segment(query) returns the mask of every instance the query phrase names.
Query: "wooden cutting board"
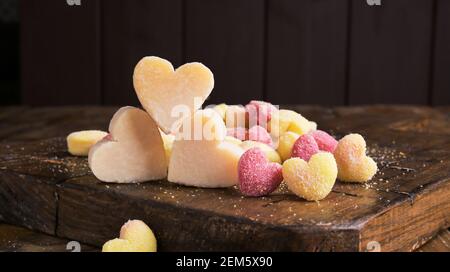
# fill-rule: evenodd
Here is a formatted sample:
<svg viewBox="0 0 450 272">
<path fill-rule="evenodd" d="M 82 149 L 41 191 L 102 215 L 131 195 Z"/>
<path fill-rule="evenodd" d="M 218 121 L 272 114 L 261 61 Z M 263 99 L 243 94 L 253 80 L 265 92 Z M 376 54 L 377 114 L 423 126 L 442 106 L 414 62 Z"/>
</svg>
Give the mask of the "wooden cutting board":
<svg viewBox="0 0 450 272">
<path fill-rule="evenodd" d="M 307 202 L 290 193 L 284 185 L 269 197 L 255 198 L 242 197 L 236 189 L 201 189 L 174 185 L 164 181 L 130 185 L 101 184 L 89 171 L 86 158 L 73 157 L 67 153 L 64 136 L 75 130 L 88 129 L 105 129 L 116 108 L 83 107 L 61 108 L 0 108 L 0 221 L 22 226 L 49 234 L 97 246 L 118 235 L 121 226 L 127 219 L 142 219 L 156 232 L 160 250 L 169 251 L 182 250 L 197 251 L 201 250 L 312 251 L 392 251 L 417 249 L 440 230 L 450 226 L 450 109 L 399 106 L 342 107 L 343 108 L 292 107 L 308 118 L 317 122 L 320 128 L 329 131 L 339 137 L 351 132 L 361 133 L 367 139 L 369 152 L 379 164 L 380 171 L 372 181 L 366 184 L 350 184 L 337 182 L 331 194 L 321 202 Z"/>
</svg>

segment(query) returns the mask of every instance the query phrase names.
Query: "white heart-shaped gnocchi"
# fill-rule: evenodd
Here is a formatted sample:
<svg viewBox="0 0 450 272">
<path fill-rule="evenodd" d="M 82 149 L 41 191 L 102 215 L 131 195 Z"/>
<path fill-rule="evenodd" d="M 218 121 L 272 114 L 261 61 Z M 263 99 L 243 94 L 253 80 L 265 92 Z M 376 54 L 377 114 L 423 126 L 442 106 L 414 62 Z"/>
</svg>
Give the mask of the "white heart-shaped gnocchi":
<svg viewBox="0 0 450 272">
<path fill-rule="evenodd" d="M 135 68 L 133 78 L 134 87 L 139 100 L 144 108 L 152 117 L 165 133 L 169 133 L 175 129 L 173 127 L 180 118 L 175 114 L 174 110 L 180 106 L 186 106 L 189 110 L 191 114 L 200 108 L 213 89 L 214 85 L 214 79 L 213 74 L 207 67 L 202 64 L 197 62 L 184 64 L 175 70 L 171 63 L 163 58 L 153 57 L 145 57 L 139 61 Z"/>
<path fill-rule="evenodd" d="M 106 182 L 127 183 L 131 183 L 162 179 L 167 176 L 167 162 L 162 138 L 157 126 L 150 116 L 144 111 L 140 109 L 132 107 L 123 107 L 116 112 L 110 122 L 109 129 L 110 134 L 91 148 L 88 157 L 89 165 L 94 175 L 100 180 Z"/>
<path fill-rule="evenodd" d="M 211 188 L 232 186 L 237 184 L 238 180 L 238 173 L 237 168 L 239 159 L 244 151 L 240 146 L 226 140 L 226 128 L 222 118 L 214 111 L 210 109 L 197 111 L 190 120 L 190 130 L 187 134 L 186 127 L 187 122 L 183 124 L 177 137 L 178 138 L 173 144 L 172 152 L 169 165 L 168 180 L 175 183 L 191 186 Z M 182 132 L 183 136 L 179 137 Z"/>
</svg>

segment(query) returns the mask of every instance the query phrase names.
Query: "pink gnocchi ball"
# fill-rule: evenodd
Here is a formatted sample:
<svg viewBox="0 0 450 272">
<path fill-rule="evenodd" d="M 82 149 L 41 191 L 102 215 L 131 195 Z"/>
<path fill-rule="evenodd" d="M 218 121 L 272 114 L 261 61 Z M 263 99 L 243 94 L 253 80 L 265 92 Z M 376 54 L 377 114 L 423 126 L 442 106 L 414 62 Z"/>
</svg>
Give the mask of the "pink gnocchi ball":
<svg viewBox="0 0 450 272">
<path fill-rule="evenodd" d="M 270 145 L 274 144 L 270 135 L 265 128 L 262 127 L 257 125 L 258 126 L 254 126 L 248 130 L 248 140 L 256 141 L 264 143 Z"/>
<path fill-rule="evenodd" d="M 242 141 L 248 140 L 248 132 L 246 128 L 240 127 L 236 127 L 238 128 L 228 128 L 227 131 L 227 136 L 231 136 L 238 139 Z"/>
<path fill-rule="evenodd" d="M 312 132 L 311 133 L 311 134 L 316 142 L 320 150 L 323 151 L 333 153 L 335 150 L 337 146 L 338 142 L 337 140 L 327 133 L 321 130 L 317 130 Z"/>
<path fill-rule="evenodd" d="M 238 177 L 239 181 L 238 186 L 242 194 L 246 196 L 252 196 L 254 197 L 267 195 L 275 191 L 283 180 L 282 171 L 282 166 L 277 163 L 270 162 L 263 151 L 259 147 L 248 149 L 241 157 L 238 164 Z"/>
<path fill-rule="evenodd" d="M 251 100 L 245 107 L 249 122 L 250 125 L 261 125 L 265 127 L 267 126 L 267 122 L 271 121 L 272 113 L 273 113 L 278 109 L 270 103 L 263 101 Z"/>
<path fill-rule="evenodd" d="M 312 156 L 320 151 L 319 147 L 313 136 L 309 134 L 304 134 L 299 137 L 294 144 L 292 150 L 292 157 L 297 157 L 302 159 L 306 161 L 310 161 L 309 160 Z"/>
</svg>

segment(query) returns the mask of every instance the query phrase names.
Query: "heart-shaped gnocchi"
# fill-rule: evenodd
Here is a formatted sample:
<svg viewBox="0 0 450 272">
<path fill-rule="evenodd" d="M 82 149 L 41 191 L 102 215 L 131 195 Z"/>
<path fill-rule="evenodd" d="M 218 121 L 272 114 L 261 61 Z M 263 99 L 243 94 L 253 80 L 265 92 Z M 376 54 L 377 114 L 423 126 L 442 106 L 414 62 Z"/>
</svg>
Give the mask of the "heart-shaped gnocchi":
<svg viewBox="0 0 450 272">
<path fill-rule="evenodd" d="M 275 191 L 283 180 L 282 171 L 282 166 L 278 163 L 270 162 L 263 150 L 258 147 L 254 147 L 246 151 L 241 157 L 238 164 L 239 184 L 239 189 L 243 195 L 250 196 L 262 196 L 267 195 Z"/>
<path fill-rule="evenodd" d="M 110 122 L 109 129 L 109 136 L 98 142 L 90 149 L 88 159 L 90 168 L 95 176 L 100 180 L 105 182 L 130 183 L 161 179 L 167 177 L 167 165 L 165 152 L 162 138 L 156 124 L 146 112 L 140 109 L 132 107 L 123 107 L 116 112 Z"/>
<path fill-rule="evenodd" d="M 282 168 L 283 177 L 289 189 L 298 196 L 310 201 L 317 201 L 326 197 L 331 191 L 335 183 L 338 171 L 335 159 L 331 153 L 321 152 L 312 156 L 308 162 L 305 161 L 299 158 L 293 158 L 286 160 L 283 164 L 283 170 Z"/>
<path fill-rule="evenodd" d="M 283 109 L 278 111 L 273 112 L 271 116 L 271 120 L 268 122 L 268 126 L 269 130 L 273 137 L 277 137 L 283 134 L 287 131 L 291 131 L 301 135 L 305 134 L 316 129 L 317 128 L 317 124 L 313 122 L 309 121 L 300 114 L 294 111 L 290 110 L 285 110 Z"/>
<path fill-rule="evenodd" d="M 213 110 L 208 109 L 197 111 L 189 122 L 183 122 L 173 144 L 172 152 L 169 165 L 168 180 L 175 183 L 191 186 L 210 188 L 221 187 L 229 187 L 237 184 L 238 178 L 237 168 L 239 159 L 244 151 L 241 147 L 225 139 L 227 131 L 222 118 Z"/>
<path fill-rule="evenodd" d="M 157 242 L 155 237 L 151 229 L 143 222 L 139 220 L 130 220 L 122 226 L 120 233 L 120 237 L 109 241 L 104 244 L 102 248 L 102 252 L 157 252 Z"/>
<path fill-rule="evenodd" d="M 191 115 L 201 107 L 204 102 L 211 92 L 214 86 L 214 78 L 212 72 L 207 67 L 200 63 L 188 63 L 181 66 L 175 70 L 170 62 L 164 59 L 157 57 L 145 57 L 139 61 L 134 70 L 133 81 L 134 87 L 140 102 L 144 108 L 151 116 L 165 133 L 169 133 L 175 130 L 174 127 L 180 119 L 177 115 L 177 107 L 183 106 L 190 110 Z"/>
<path fill-rule="evenodd" d="M 253 141 L 249 140 L 241 143 L 240 146 L 246 151 L 252 148 L 258 147 L 259 148 L 263 151 L 269 160 L 271 162 L 275 162 L 281 164 L 281 160 L 280 156 L 276 150 L 275 150 L 270 146 L 261 142 Z"/>
<path fill-rule="evenodd" d="M 338 143 L 334 153 L 338 168 L 338 179 L 342 181 L 351 182 L 365 182 L 371 179 L 377 173 L 377 164 L 373 159 L 366 155 L 366 143 L 363 137 L 359 134 L 349 134 L 341 139 Z"/>
</svg>

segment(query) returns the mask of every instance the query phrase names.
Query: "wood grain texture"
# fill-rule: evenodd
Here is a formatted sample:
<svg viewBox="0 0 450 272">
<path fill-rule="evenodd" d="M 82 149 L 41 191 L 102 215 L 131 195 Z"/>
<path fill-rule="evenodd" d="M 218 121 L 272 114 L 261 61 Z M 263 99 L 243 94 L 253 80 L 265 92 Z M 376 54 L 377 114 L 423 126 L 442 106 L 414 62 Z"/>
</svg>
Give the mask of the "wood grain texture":
<svg viewBox="0 0 450 272">
<path fill-rule="evenodd" d="M 129 219 L 141 219 L 148 223 L 158 237 L 160 249 L 164 251 L 186 250 L 193 251 L 209 250 L 312 251 L 366 251 L 370 241 L 378 241 L 383 251 L 413 251 L 436 235 L 438 231 L 449 227 L 450 217 L 450 178 L 448 170 L 450 166 L 450 121 L 447 108 L 432 109 L 427 107 L 389 106 L 323 108 L 311 106 L 294 108 L 305 116 L 318 122 L 319 127 L 339 137 L 351 132 L 363 133 L 368 143 L 368 152 L 378 163 L 380 170 L 372 181 L 366 184 L 352 184 L 337 182 L 331 194 L 320 202 L 307 202 L 295 196 L 283 185 L 270 196 L 259 198 L 247 198 L 240 195 L 236 188 L 220 189 L 201 189 L 176 185 L 163 181 L 129 185 L 102 184 L 90 174 L 86 168 L 76 166 L 86 166 L 86 159 L 64 156 L 64 139 L 58 138 L 42 140 L 44 144 L 30 144 L 37 150 L 16 148 L 14 152 L 0 149 L 3 158 L 15 156 L 16 161 L 2 159 L 1 164 L 0 195 L 8 195 L 8 188 L 22 186 L 23 182 L 15 176 L 7 176 L 8 173 L 22 173 L 31 180 L 46 178 L 57 196 L 57 216 L 45 218 L 55 225 L 57 236 L 100 246 L 107 240 L 115 237 L 122 224 Z M 65 169 L 62 173 L 53 175 L 51 170 L 54 163 Z M 27 219 L 43 223 L 35 219 L 40 213 L 29 213 Z M 111 117 L 105 112 L 97 112 L 98 117 L 107 120 Z M 14 218 L 15 209 L 9 209 L 8 218 Z M 85 127 L 90 123 L 90 119 L 84 119 Z M 31 124 L 36 115 L 29 115 Z M 46 109 L 57 112 L 61 109 Z M 17 189 L 16 193 L 27 194 Z"/>
<path fill-rule="evenodd" d="M 381 6 L 370 6 L 364 1 L 352 1 L 352 5 L 349 83 L 349 104 L 391 103 L 404 104 L 427 104 L 428 101 L 432 27 L 432 9 L 433 1 L 415 0 L 400 0 L 396 1 L 384 1 Z"/>
<path fill-rule="evenodd" d="M 263 99 L 263 86 L 264 30 L 264 1 L 256 0 L 230 0 L 226 1 L 218 0 L 190 0 L 185 2 L 184 36 L 185 48 L 185 62 L 199 61 L 208 66 L 214 74 L 215 82 L 214 92 L 206 103 L 220 103 L 224 102 L 234 104 L 247 103 L 250 99 Z"/>
<path fill-rule="evenodd" d="M 31 229 L 54 235 L 57 227 L 58 199 L 56 188 L 57 184 L 67 179 L 79 176 L 84 176 L 91 173 L 85 159 L 71 156 L 67 152 L 66 142 L 64 138 L 56 138 L 56 139 L 32 141 L 30 142 L 13 142 L 0 144 L 0 204 L 0 221 L 4 221 Z"/>
<path fill-rule="evenodd" d="M 32 177 L 8 171 L 9 170 L 0 170 L 0 201 L 2 204 L 0 207 L 0 221 L 4 221 L 16 225 L 54 235 L 55 234 L 56 224 L 57 200 L 55 195 L 56 189 L 52 182 L 44 178 Z"/>
<path fill-rule="evenodd" d="M 37 108 L 23 107 L 19 107 L 1 108 L 0 112 L 0 141 L 31 141 L 56 137 L 65 137 L 70 133 L 74 131 L 93 129 L 107 130 L 110 119 L 118 108 L 114 107 L 105 108 L 96 106 L 85 106 L 81 107 L 66 107 L 57 109 L 41 107 Z"/>
<path fill-rule="evenodd" d="M 30 0 L 28 1 L 20 1 L 21 33 L 21 75 L 22 103 L 29 105 L 79 105 L 100 104 L 101 100 L 100 42 L 100 1 L 86 1 L 80 6 L 69 6 L 66 1 L 54 0 L 42 1 Z"/>
<path fill-rule="evenodd" d="M 27 229 L 0 223 L 0 252 L 70 252 L 66 245 L 71 241 L 47 235 L 32 231 Z M 80 244 L 80 252 L 89 252 L 98 251 L 98 249 L 87 245 Z"/>
<path fill-rule="evenodd" d="M 444 230 L 437 234 L 438 235 L 428 242 L 423 246 L 416 251 L 420 252 L 450 252 L 450 231 L 448 230 Z"/>
<path fill-rule="evenodd" d="M 69 240 L 59 238 L 55 236 L 51 236 L 27 229 L 15 226 L 4 224 L 0 224 L 0 252 L 64 252 L 71 251 L 67 249 L 67 244 Z M 434 237 L 423 246 L 416 250 L 416 252 L 450 252 L 450 230 L 443 230 Z M 96 252 L 101 250 L 98 248 L 83 244 L 80 244 L 81 248 L 81 252 Z"/>
<path fill-rule="evenodd" d="M 267 64 L 267 99 L 276 104 L 306 104 L 339 105 L 345 103 L 345 82 L 346 74 L 348 1 L 335 1 L 331 0 L 321 1 L 303 0 L 299 1 L 281 0 L 268 0 Z"/>
<path fill-rule="evenodd" d="M 102 2 L 103 13 L 102 20 L 102 47 L 103 59 L 102 63 L 104 88 L 104 105 L 140 105 L 133 88 L 132 79 L 134 67 L 143 56 L 157 56 L 168 59 L 177 68 L 182 62 L 182 11 L 181 0 L 135 0 L 129 1 L 110 0 Z"/>
<path fill-rule="evenodd" d="M 410 200 L 403 203 L 393 208 L 367 223 L 363 228 L 360 244 L 360 250 L 369 248 L 370 242 L 375 241 L 381 244 L 381 251 L 415 251 L 434 236 L 439 230 L 448 226 L 450 203 L 443 203 L 438 199 L 443 198 L 449 198 L 450 183 L 447 178 L 445 184 L 433 184 L 422 192 L 418 194 L 409 192 L 404 192 Z M 440 171 L 445 171 L 445 169 L 440 169 Z M 410 239 L 412 235 L 415 239 Z M 397 223 L 392 224 L 393 220 Z M 429 172 L 426 176 L 430 176 Z M 434 171 L 434 169 L 429 170 Z"/>
<path fill-rule="evenodd" d="M 432 103 L 435 105 L 450 105 L 450 53 L 448 49 L 450 46 L 450 18 L 448 15 L 450 12 L 450 2 L 445 0 L 436 0 L 435 28 L 434 55 L 433 77 Z"/>
<path fill-rule="evenodd" d="M 295 197 L 281 194 L 276 196 L 262 199 L 242 198 L 236 189 L 220 190 L 208 190 L 177 186 L 170 184 L 165 181 L 148 183 L 143 185 L 104 185 L 92 177 L 69 180 L 61 186 L 59 191 L 60 201 L 59 223 L 57 235 L 98 245 L 116 236 L 121 225 L 129 219 L 139 218 L 149 223 L 159 240 L 159 248 L 163 251 L 220 251 L 224 250 L 239 251 L 253 250 L 260 251 L 328 251 L 357 250 L 356 245 L 358 233 L 352 230 L 332 230 L 312 228 L 308 230 L 307 226 L 312 224 L 313 218 L 324 218 L 324 215 L 312 216 L 312 212 L 301 212 L 300 205 L 304 207 L 305 203 L 296 205 Z M 297 215 L 275 204 L 283 198 L 298 211 Z M 298 219 L 305 215 L 305 225 L 297 225 Z M 284 212 L 276 212 L 277 209 L 284 209 Z M 324 237 L 329 238 L 324 242 Z"/>
</svg>

